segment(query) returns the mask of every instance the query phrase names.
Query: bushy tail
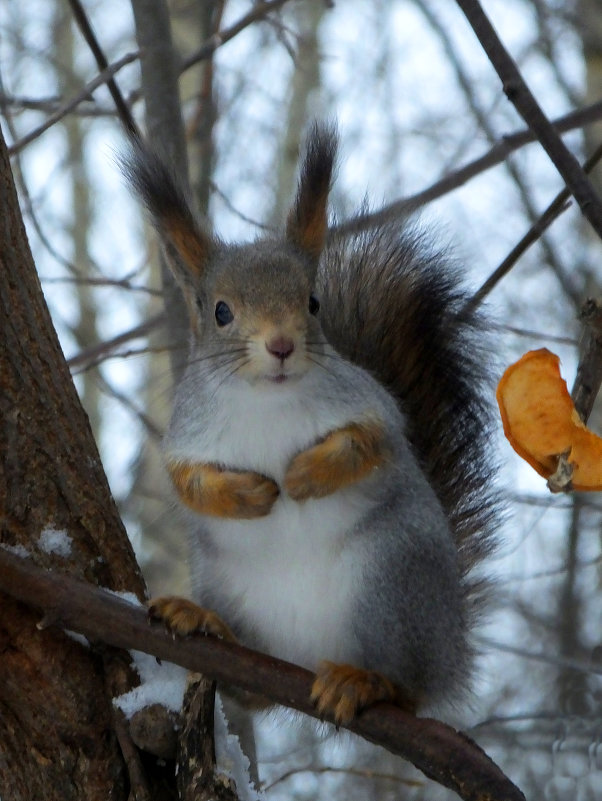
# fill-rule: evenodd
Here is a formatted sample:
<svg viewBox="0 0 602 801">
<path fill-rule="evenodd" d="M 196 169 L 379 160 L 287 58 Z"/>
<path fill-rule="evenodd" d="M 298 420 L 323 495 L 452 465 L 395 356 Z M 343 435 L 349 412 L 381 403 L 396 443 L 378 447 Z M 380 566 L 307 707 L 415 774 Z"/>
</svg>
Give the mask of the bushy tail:
<svg viewBox="0 0 602 801">
<path fill-rule="evenodd" d="M 371 372 L 396 397 L 408 420 L 407 435 L 445 510 L 456 539 L 464 575 L 491 550 L 498 511 L 492 481 L 494 466 L 490 446 L 491 418 L 488 384 L 488 354 L 483 345 L 483 325 L 476 314 L 462 313 L 467 297 L 460 287 L 458 272 L 444 256 L 431 250 L 420 233 L 412 230 L 399 233 L 399 226 L 389 225 L 355 235 L 334 237 L 323 255 L 320 277 L 323 327 L 328 340 L 342 355 Z"/>
</svg>

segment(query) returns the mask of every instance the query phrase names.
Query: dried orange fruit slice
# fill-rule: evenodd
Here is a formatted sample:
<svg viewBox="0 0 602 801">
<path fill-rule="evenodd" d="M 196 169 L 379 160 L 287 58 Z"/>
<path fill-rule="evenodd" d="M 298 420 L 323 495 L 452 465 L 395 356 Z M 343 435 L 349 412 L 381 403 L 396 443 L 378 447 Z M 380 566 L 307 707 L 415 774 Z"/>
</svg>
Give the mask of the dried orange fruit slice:
<svg viewBox="0 0 602 801">
<path fill-rule="evenodd" d="M 586 427 L 577 414 L 565 382 L 560 375 L 559 357 L 544 348 L 526 353 L 521 359 L 506 370 L 499 383 L 496 395 L 502 419 L 505 435 L 516 452 L 524 459 L 542 476 L 549 478 L 557 469 L 559 455 L 568 453 L 568 462 L 573 467 L 572 487 L 576 490 L 602 490 L 602 439 Z"/>
</svg>

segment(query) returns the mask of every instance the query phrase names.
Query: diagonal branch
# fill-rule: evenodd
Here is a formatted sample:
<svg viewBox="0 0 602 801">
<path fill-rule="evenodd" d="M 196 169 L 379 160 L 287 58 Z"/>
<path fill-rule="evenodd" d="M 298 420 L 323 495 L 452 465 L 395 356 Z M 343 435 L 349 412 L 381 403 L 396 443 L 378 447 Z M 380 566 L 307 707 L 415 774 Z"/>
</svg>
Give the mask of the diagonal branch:
<svg viewBox="0 0 602 801">
<path fill-rule="evenodd" d="M 407 216 L 422 206 L 443 196 L 463 186 L 475 177 L 503 162 L 511 153 L 538 140 L 535 134 L 528 128 L 501 137 L 487 152 L 454 171 L 447 174 L 426 188 L 414 194 L 395 201 L 378 210 L 344 222 L 332 228 L 331 231 L 339 233 L 351 233 Z M 553 125 L 560 134 L 594 123 L 602 117 L 602 100 L 571 112 L 554 120 Z"/>
<path fill-rule="evenodd" d="M 88 366 L 90 362 L 97 362 L 102 357 L 112 354 L 115 349 L 121 345 L 134 339 L 147 336 L 150 332 L 165 324 L 166 320 L 165 312 L 161 312 L 126 331 L 119 334 L 110 339 L 91 346 L 69 358 L 67 361 L 68 366 L 72 369 L 77 367 Z"/>
<path fill-rule="evenodd" d="M 79 0 L 68 0 L 75 20 L 93 55 L 100 70 L 104 71 L 110 66 L 92 28 L 85 11 Z M 118 114 L 127 132 L 136 139 L 140 139 L 140 133 L 129 108 L 123 97 L 113 76 L 107 79 L 107 87 L 115 104 Z"/>
<path fill-rule="evenodd" d="M 107 82 L 114 75 L 125 66 L 137 60 L 140 56 L 136 51 L 125 55 L 99 73 L 96 77 L 86 84 L 78 94 L 46 119 L 42 124 L 20 139 L 8 148 L 8 154 L 11 156 L 18 152 L 37 138 L 56 123 L 62 119 L 84 100 L 89 100 L 92 92 Z"/>
<path fill-rule="evenodd" d="M 566 186 L 556 196 L 537 221 L 524 235 L 486 281 L 482 285 L 466 305 L 465 311 L 473 311 L 485 298 L 499 282 L 515 265 L 519 259 L 552 223 L 558 217 L 569 207 L 570 193 Z M 587 174 L 602 160 L 602 145 L 601 143 L 583 165 L 583 169 Z"/>
<path fill-rule="evenodd" d="M 512 102 L 527 124 L 534 132 L 577 201 L 582 211 L 600 238 L 602 238 L 602 203 L 576 158 L 567 148 L 529 89 L 515 63 L 503 45 L 490 21 L 477 0 L 456 0 L 465 15 L 502 82 L 504 91 L 508 98 Z"/>
<path fill-rule="evenodd" d="M 251 24 L 262 20 L 270 13 L 285 5 L 288 0 L 266 0 L 254 4 L 251 10 L 228 28 L 217 32 L 201 45 L 199 49 L 184 59 L 180 65 L 180 71 L 183 72 L 200 62 L 211 57 L 216 50 L 229 41 Z"/>
<path fill-rule="evenodd" d="M 144 608 L 132 605 L 97 587 L 67 575 L 40 569 L 29 559 L 22 559 L 0 548 L 0 590 L 44 613 L 44 625 L 58 625 L 83 634 L 92 642 L 102 641 L 121 648 L 141 650 L 194 671 L 201 672 L 221 682 L 269 697 L 273 701 L 296 709 L 314 717 L 319 717 L 309 699 L 313 674 L 297 666 L 232 643 L 202 636 L 174 640 L 161 624 L 149 624 Z M 524 801 L 524 796 L 477 745 L 465 735 L 436 720 L 415 717 L 392 705 L 381 703 L 365 711 L 348 726 L 350 730 L 408 760 L 429 777 L 459 794 L 466 801 Z"/>
</svg>

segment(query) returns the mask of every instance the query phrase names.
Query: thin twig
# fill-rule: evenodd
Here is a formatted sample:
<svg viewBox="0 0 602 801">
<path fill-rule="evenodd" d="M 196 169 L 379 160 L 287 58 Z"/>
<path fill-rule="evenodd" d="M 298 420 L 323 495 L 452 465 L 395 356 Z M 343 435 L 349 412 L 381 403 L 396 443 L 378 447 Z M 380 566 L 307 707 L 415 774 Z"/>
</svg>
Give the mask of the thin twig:
<svg viewBox="0 0 602 801">
<path fill-rule="evenodd" d="M 67 115 L 81 102 L 88 99 L 91 93 L 104 84 L 114 75 L 125 66 L 139 59 L 138 51 L 126 54 L 100 73 L 92 80 L 73 98 L 45 120 L 42 124 L 8 148 L 8 152 L 11 157 L 40 136 L 47 130 Z"/>
<path fill-rule="evenodd" d="M 509 645 L 484 636 L 479 636 L 475 639 L 487 648 L 491 648 L 502 652 L 514 654 L 526 659 L 558 667 L 566 668 L 587 674 L 596 675 L 602 675 L 602 666 L 595 663 L 588 663 L 583 660 L 574 659 L 562 656 L 552 656 L 543 652 L 535 652 Z"/>
<path fill-rule="evenodd" d="M 85 349 L 69 359 L 67 363 L 70 368 L 74 368 L 105 355 L 126 342 L 139 337 L 145 336 L 151 331 L 165 323 L 166 317 L 165 313 L 161 312 L 142 323 L 104 342 L 97 344 Z"/>
<path fill-rule="evenodd" d="M 581 208 L 582 212 L 602 240 L 602 203 L 576 158 L 567 148 L 542 110 L 526 84 L 516 65 L 499 38 L 493 26 L 477 0 L 456 0 L 465 15 L 502 82 L 504 92 L 528 125 L 534 132 Z"/>
<path fill-rule="evenodd" d="M 405 778 L 394 774 L 386 774 L 367 768 L 339 767 L 327 766 L 310 766 L 290 769 L 273 781 L 262 788 L 264 792 L 267 792 L 277 785 L 300 773 L 311 773 L 315 774 L 336 773 L 373 780 L 385 780 L 394 782 L 412 788 L 424 788 L 425 785 L 423 781 Z"/>
<path fill-rule="evenodd" d="M 87 16 L 79 0 L 68 0 L 77 24 L 93 55 L 100 70 L 104 72 L 109 66 L 108 62 L 100 45 L 93 31 Z M 140 139 L 140 132 L 134 120 L 130 110 L 120 91 L 114 78 L 110 76 L 106 82 L 107 87 L 115 104 L 120 120 L 130 135 L 136 139 Z"/>
<path fill-rule="evenodd" d="M 194 66 L 199 62 L 211 57 L 215 51 L 233 38 L 244 29 L 250 25 L 260 20 L 270 13 L 282 7 L 289 0 L 266 0 L 266 2 L 258 2 L 253 5 L 253 9 L 226 30 L 219 31 L 212 36 L 194 53 L 182 60 L 179 71 L 183 72 Z"/>
<path fill-rule="evenodd" d="M 140 292 L 153 297 L 162 297 L 163 293 L 161 289 L 156 289 L 143 285 L 132 284 L 129 277 L 118 279 L 82 277 L 48 277 L 40 275 L 40 280 L 42 284 L 66 284 L 104 288 L 115 287 L 122 288 L 132 292 Z M 135 275 L 139 271 L 135 270 L 131 273 Z"/>
<path fill-rule="evenodd" d="M 483 155 L 442 178 L 418 193 L 396 201 L 375 212 L 362 215 L 358 220 L 353 219 L 332 228 L 331 232 L 348 233 L 374 226 L 408 215 L 422 206 L 447 194 L 463 186 L 469 181 L 487 170 L 500 164 L 513 152 L 538 140 L 535 134 L 529 128 L 504 136 Z M 556 119 L 553 123 L 558 133 L 564 133 L 595 122 L 602 118 L 602 100 L 581 109 L 576 110 Z"/>
<path fill-rule="evenodd" d="M 428 8 L 428 4 L 420 4 L 422 12 L 441 41 L 449 61 L 455 73 L 458 84 L 473 115 L 490 143 L 495 142 L 495 132 L 489 115 L 483 109 L 475 96 L 474 87 L 456 51 L 451 42 L 446 26 L 441 24 L 434 13 Z M 533 226 L 538 223 L 537 209 L 530 190 L 520 170 L 513 160 L 507 159 L 504 166 L 516 187 L 519 197 L 528 220 Z M 545 259 L 560 282 L 565 292 L 572 300 L 577 309 L 581 299 L 575 291 L 570 282 L 554 248 L 542 231 L 540 235 L 541 245 L 544 251 Z"/>
<path fill-rule="evenodd" d="M 492 274 L 477 291 L 466 306 L 467 311 L 473 310 L 482 303 L 484 299 L 507 273 L 512 269 L 519 259 L 533 243 L 537 241 L 543 231 L 551 225 L 553 221 L 569 208 L 570 193 L 567 187 L 561 190 L 543 213 L 539 219 L 527 232 L 515 246 Z M 583 169 L 585 173 L 589 173 L 598 163 L 602 158 L 602 144 L 600 144 L 588 159 L 584 162 Z"/>
</svg>

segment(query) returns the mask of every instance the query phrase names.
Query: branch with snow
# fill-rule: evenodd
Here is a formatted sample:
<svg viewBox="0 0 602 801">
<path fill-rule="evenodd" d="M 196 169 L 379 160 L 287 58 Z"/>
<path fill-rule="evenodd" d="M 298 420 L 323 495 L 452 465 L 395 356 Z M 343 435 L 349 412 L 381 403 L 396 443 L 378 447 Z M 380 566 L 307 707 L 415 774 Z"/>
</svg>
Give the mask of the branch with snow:
<svg viewBox="0 0 602 801">
<path fill-rule="evenodd" d="M 0 548 L 0 590 L 26 604 L 40 610 L 43 616 L 40 626 L 59 626 L 82 634 L 92 643 L 101 642 L 124 649 L 136 649 L 210 677 L 218 682 L 268 697 L 272 701 L 320 718 L 309 699 L 314 674 L 297 666 L 232 643 L 203 636 L 175 639 L 158 623 L 149 622 L 146 610 L 102 589 L 65 574 L 39 569 L 33 561 Z M 380 703 L 363 712 L 346 728 L 410 761 L 430 778 L 455 791 L 466 801 L 488 798 L 494 801 L 524 801 L 524 796 L 481 749 L 465 735 L 436 720 L 415 717 L 392 705 Z"/>
</svg>

